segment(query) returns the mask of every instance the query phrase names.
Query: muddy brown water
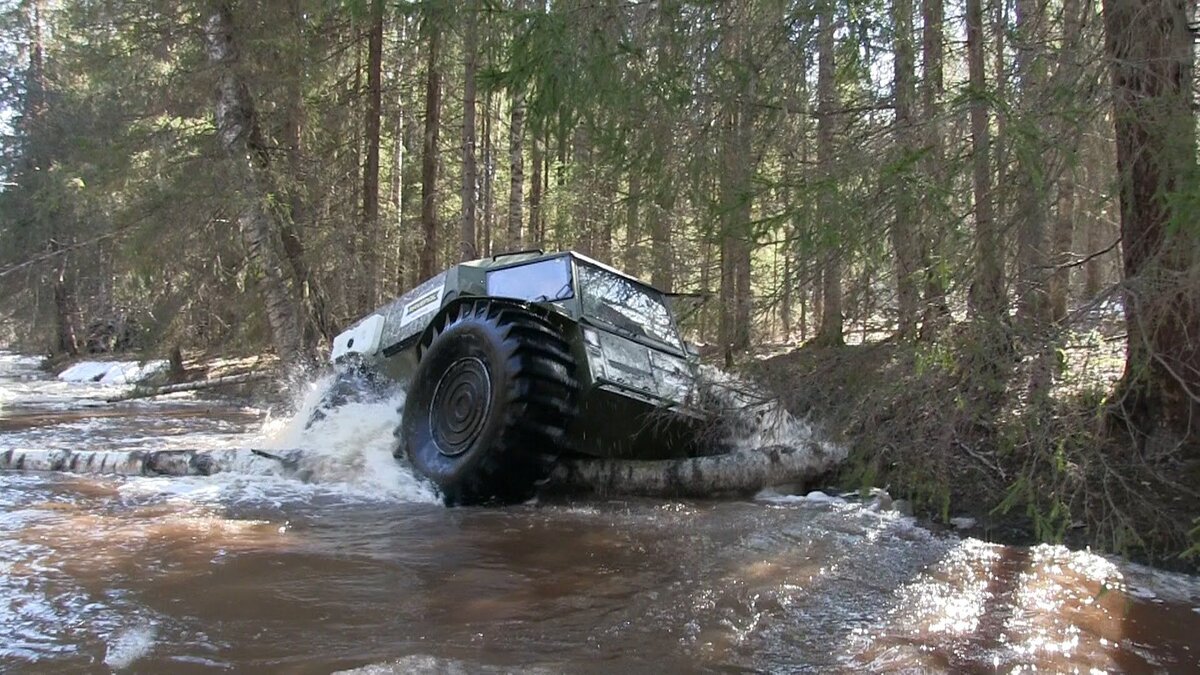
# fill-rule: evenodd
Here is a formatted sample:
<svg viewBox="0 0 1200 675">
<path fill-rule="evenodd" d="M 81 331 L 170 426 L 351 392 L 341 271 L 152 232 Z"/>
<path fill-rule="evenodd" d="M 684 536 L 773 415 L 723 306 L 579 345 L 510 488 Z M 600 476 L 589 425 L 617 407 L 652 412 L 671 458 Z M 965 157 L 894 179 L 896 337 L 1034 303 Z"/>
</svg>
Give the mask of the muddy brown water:
<svg viewBox="0 0 1200 675">
<path fill-rule="evenodd" d="M 268 463 L 248 463 L 243 471 L 209 478 L 128 478 L 19 473 L 0 473 L 0 672 L 26 672 L 365 672 L 907 672 L 911 671 L 1200 672 L 1200 580 L 1060 547 L 1007 547 L 927 529 L 895 513 L 873 511 L 852 500 L 765 495 L 741 501 L 572 500 L 498 508 L 445 509 L 421 482 L 393 463 L 378 437 L 396 416 L 394 405 L 352 410 L 306 440 L 327 442 L 308 484 L 275 474 Z M 102 407 L 108 388 L 55 382 L 39 375 L 33 361 L 0 353 L 0 446 L 112 449 L 246 446 L 294 442 L 294 424 L 257 411 L 186 399 Z"/>
</svg>

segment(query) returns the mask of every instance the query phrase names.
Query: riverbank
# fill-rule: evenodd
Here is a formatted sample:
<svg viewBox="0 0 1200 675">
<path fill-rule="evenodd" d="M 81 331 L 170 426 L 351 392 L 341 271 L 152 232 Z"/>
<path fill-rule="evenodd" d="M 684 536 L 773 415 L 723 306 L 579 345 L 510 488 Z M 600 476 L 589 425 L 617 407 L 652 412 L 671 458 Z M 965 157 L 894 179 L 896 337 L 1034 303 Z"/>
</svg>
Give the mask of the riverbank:
<svg viewBox="0 0 1200 675">
<path fill-rule="evenodd" d="M 1183 440 L 1139 450 L 1113 430 L 1109 397 L 1124 362 L 1119 342 L 1097 331 L 1064 337 L 1056 354 L 1056 376 L 1047 395 L 1035 398 L 1027 393 L 1033 358 L 1016 352 L 1003 382 L 985 382 L 971 360 L 973 352 L 967 338 L 930 345 L 889 341 L 832 348 L 808 346 L 750 363 L 744 370 L 781 399 L 792 414 L 806 416 L 850 450 L 849 457 L 837 479 L 843 487 L 880 486 L 912 503 L 917 515 L 943 524 L 965 516 L 974 521 L 971 534 L 1006 544 L 1063 543 L 1073 547 L 1093 547 L 1170 569 L 1200 570 L 1200 525 L 1199 468 L 1177 461 Z"/>
<path fill-rule="evenodd" d="M 206 398 L 236 404 L 275 407 L 289 402 L 290 393 L 280 384 L 290 379 L 275 354 L 220 354 L 196 352 L 183 354 L 176 364 L 171 365 L 169 359 L 161 359 L 149 354 L 128 353 L 83 355 L 75 357 L 50 357 L 41 362 L 41 369 L 56 377 L 73 381 L 95 381 L 109 384 L 134 385 L 129 393 L 148 392 L 169 385 L 195 384 L 202 388 Z M 206 387 L 204 382 L 212 382 L 214 386 Z"/>
</svg>

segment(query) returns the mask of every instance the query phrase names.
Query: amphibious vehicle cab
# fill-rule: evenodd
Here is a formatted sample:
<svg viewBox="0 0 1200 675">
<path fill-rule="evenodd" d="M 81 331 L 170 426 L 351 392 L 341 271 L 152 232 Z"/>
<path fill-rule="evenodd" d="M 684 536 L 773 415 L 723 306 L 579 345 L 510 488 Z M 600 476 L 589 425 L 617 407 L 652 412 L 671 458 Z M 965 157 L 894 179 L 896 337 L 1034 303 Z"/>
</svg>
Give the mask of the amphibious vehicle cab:
<svg viewBox="0 0 1200 675">
<path fill-rule="evenodd" d="M 335 338 L 330 359 L 362 381 L 399 383 L 406 391 L 396 453 L 439 487 L 448 504 L 526 500 L 564 454 L 655 460 L 703 453 L 697 441 L 705 418 L 693 405 L 697 362 L 682 337 L 665 293 L 579 253 L 527 251 L 461 263 L 435 276 L 361 320 Z"/>
</svg>

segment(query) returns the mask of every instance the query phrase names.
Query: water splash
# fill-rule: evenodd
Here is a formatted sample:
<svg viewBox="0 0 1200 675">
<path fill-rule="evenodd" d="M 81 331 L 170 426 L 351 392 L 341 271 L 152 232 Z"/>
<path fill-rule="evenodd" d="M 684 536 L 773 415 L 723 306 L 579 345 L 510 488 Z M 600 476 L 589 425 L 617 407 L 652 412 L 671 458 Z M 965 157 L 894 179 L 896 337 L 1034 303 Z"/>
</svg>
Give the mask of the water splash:
<svg viewBox="0 0 1200 675">
<path fill-rule="evenodd" d="M 297 455 L 293 473 L 310 483 L 340 485 L 361 496 L 407 501 L 428 502 L 438 501 L 434 489 L 427 481 L 417 477 L 407 463 L 394 457 L 397 440 L 394 433 L 400 422 L 404 403 L 404 393 L 399 387 L 386 391 L 356 391 L 331 407 L 329 393 L 343 381 L 344 372 L 332 372 L 317 378 L 300 389 L 294 414 L 280 418 L 268 418 L 257 435 L 262 442 L 256 445 L 269 449 L 302 449 Z M 247 458 L 247 463 L 241 468 L 260 470 L 263 462 Z"/>
<path fill-rule="evenodd" d="M 815 443 L 822 446 L 827 452 L 845 455 L 845 450 L 820 439 L 809 420 L 794 417 L 778 400 L 761 391 L 755 384 L 713 366 L 704 365 L 700 367 L 699 380 L 700 388 L 715 413 L 720 416 L 727 437 L 726 443 L 731 449 L 740 451 L 778 445 L 803 448 Z"/>
<path fill-rule="evenodd" d="M 121 670 L 129 667 L 137 660 L 150 652 L 154 645 L 157 631 L 154 625 L 149 623 L 143 623 L 128 628 L 117 633 L 107 647 L 104 664 L 115 670 Z"/>
</svg>

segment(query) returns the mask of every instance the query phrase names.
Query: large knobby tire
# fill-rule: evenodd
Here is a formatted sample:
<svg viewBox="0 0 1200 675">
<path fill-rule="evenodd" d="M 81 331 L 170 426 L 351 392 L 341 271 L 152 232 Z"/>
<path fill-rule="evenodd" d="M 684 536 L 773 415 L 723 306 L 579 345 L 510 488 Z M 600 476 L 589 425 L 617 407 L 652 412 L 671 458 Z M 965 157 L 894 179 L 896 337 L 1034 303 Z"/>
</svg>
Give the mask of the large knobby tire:
<svg viewBox="0 0 1200 675">
<path fill-rule="evenodd" d="M 520 307 L 488 301 L 464 302 L 446 319 L 423 350 L 407 396 L 399 432 L 401 444 L 415 470 L 436 483 L 448 505 L 522 501 L 532 496 L 538 482 L 547 476 L 563 446 L 566 428 L 576 413 L 577 383 L 573 374 L 574 364 L 567 344 L 550 322 Z"/>
</svg>

